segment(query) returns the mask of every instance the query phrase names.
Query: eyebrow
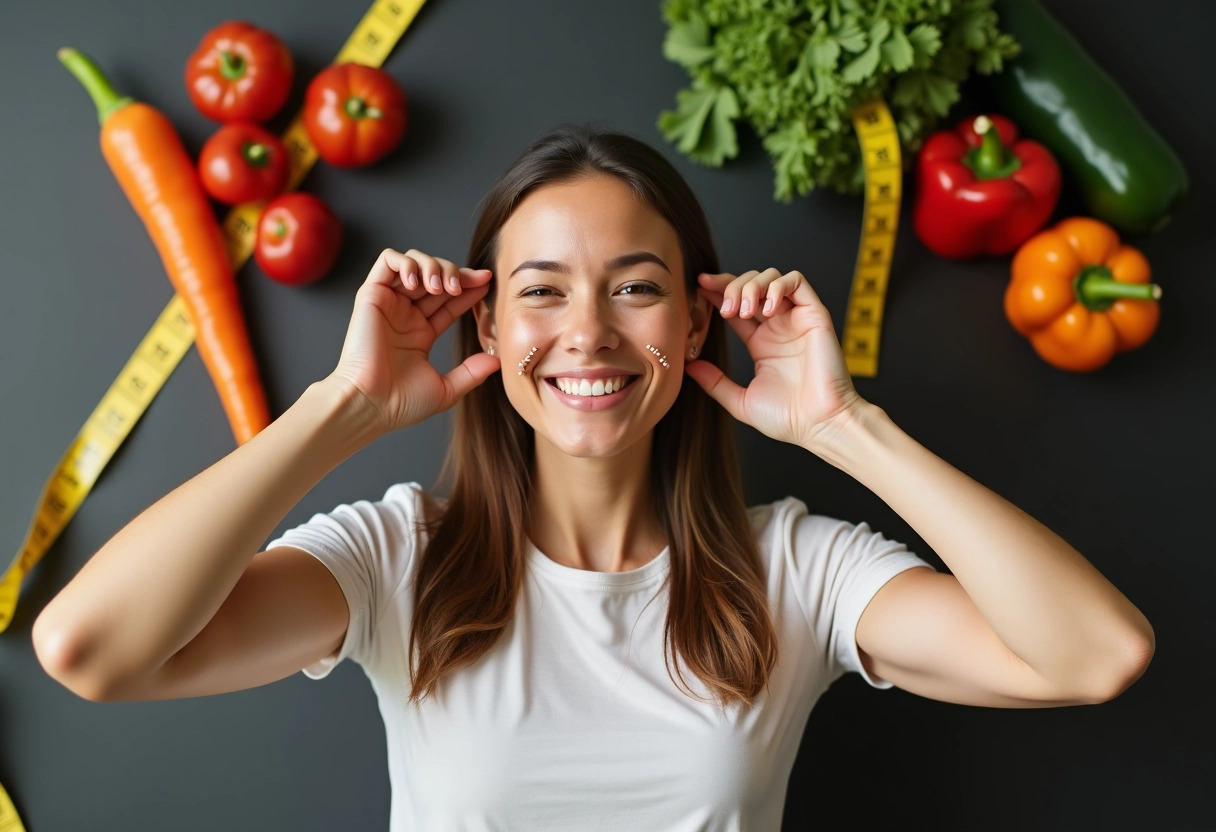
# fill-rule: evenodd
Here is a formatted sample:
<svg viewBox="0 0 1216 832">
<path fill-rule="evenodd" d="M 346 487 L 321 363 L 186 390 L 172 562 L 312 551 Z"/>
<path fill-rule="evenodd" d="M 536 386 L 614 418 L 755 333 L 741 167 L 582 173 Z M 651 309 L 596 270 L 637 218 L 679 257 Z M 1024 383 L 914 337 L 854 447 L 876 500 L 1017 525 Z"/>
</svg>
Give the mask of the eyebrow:
<svg viewBox="0 0 1216 832">
<path fill-rule="evenodd" d="M 648 261 L 662 267 L 671 274 L 670 270 L 658 256 L 650 252 L 644 251 L 639 251 L 619 256 L 605 263 L 605 270 L 614 271 Z M 555 261 L 534 259 L 525 261 L 517 266 L 511 273 L 508 279 L 520 271 L 529 269 L 563 273 L 569 273 L 569 268 L 566 264 Z"/>
</svg>

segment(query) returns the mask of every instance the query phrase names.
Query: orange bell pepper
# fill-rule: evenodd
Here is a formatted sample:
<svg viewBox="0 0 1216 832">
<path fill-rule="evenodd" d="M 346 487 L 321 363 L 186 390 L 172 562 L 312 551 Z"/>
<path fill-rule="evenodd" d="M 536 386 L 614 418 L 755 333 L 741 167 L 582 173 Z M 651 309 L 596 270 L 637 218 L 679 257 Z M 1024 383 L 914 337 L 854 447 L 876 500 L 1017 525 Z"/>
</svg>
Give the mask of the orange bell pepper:
<svg viewBox="0 0 1216 832">
<path fill-rule="evenodd" d="M 1091 372 L 1107 364 L 1115 354 L 1141 347 L 1158 327 L 1161 287 L 1150 282 L 1151 270 L 1147 259 L 1135 248 L 1122 244 L 1113 228 L 1092 218 L 1076 217 L 1065 220 L 1025 241 L 1013 258 L 1011 279 L 1004 297 L 1005 314 L 1015 330 L 1027 337 L 1039 356 L 1059 369 L 1075 372 Z"/>
</svg>

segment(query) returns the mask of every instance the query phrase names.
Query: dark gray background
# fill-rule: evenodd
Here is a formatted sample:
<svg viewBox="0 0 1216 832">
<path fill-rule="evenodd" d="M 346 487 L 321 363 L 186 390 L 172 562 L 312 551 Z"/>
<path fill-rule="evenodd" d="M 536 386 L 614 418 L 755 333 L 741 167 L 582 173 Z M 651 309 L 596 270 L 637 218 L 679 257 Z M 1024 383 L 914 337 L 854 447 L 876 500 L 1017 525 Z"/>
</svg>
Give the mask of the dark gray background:
<svg viewBox="0 0 1216 832">
<path fill-rule="evenodd" d="M 1214 123 L 1207 69 L 1215 12 L 1203 2 L 1109 2 L 1097 16 L 1083 0 L 1053 0 L 1048 4 L 1123 86 L 1188 164 L 1194 190 L 1170 226 L 1139 241 L 1164 289 L 1162 326 L 1150 344 L 1088 377 L 1062 373 L 1041 362 L 1005 321 L 1001 307 L 1008 262 L 948 263 L 925 251 L 904 221 L 897 246 L 878 378 L 857 380 L 858 389 L 928 448 L 1036 516 L 1071 542 L 1146 613 L 1157 631 L 1158 653 L 1147 674 L 1121 697 L 1102 706 L 1020 711 L 964 707 L 868 688 L 854 673 L 837 682 L 812 713 L 790 784 L 785 828 L 1013 829 L 1213 829 L 1214 742 L 1209 723 L 1213 657 L 1211 507 L 1213 336 L 1212 196 Z M 371 170 L 344 171 L 317 165 L 302 186 L 333 204 L 349 233 L 335 274 L 303 291 L 273 284 L 251 263 L 239 274 L 244 302 L 273 412 L 280 413 L 336 362 L 355 291 L 381 247 L 416 248 L 463 262 L 476 203 L 503 169 L 535 136 L 560 121 L 594 119 L 652 142 L 687 176 L 708 211 L 724 270 L 798 269 L 810 276 L 841 330 L 861 217 L 861 200 L 818 192 L 785 206 L 772 201 L 771 164 L 748 126 L 741 126 L 742 156 L 718 171 L 693 165 L 664 141 L 654 123 L 688 81 L 684 71 L 660 56 L 665 27 L 656 2 L 430 0 L 385 65 L 411 95 L 410 133 L 391 160 Z M 57 47 L 72 45 L 94 56 L 121 90 L 164 109 L 195 153 L 214 128 L 189 103 L 181 79 L 184 60 L 206 30 L 226 19 L 248 19 L 279 32 L 297 60 L 296 90 L 276 128 L 295 110 L 307 80 L 329 62 L 366 7 L 363 2 L 273 3 L 266 0 L 47 2 L 0 2 L 0 397 L 0 560 L 7 564 L 25 534 L 38 494 L 66 447 L 172 294 L 158 256 L 99 154 L 94 107 L 55 57 Z M 151 503 L 233 449 L 233 439 L 209 379 L 192 349 L 129 437 L 68 529 L 25 584 L 16 619 L 0 640 L 0 775 L 32 832 L 79 830 L 383 830 L 389 797 L 383 728 L 370 687 L 358 666 L 347 662 L 320 685 L 300 676 L 232 695 L 166 702 L 97 704 L 79 699 L 43 674 L 29 644 L 34 616 L 110 536 Z M 816 511 L 870 524 L 941 564 L 911 529 L 872 493 L 829 465 L 739 425 L 750 503 L 796 494 Z M 332 473 L 288 515 L 280 530 L 406 479 L 433 485 L 451 424 L 445 415 L 377 442 Z M 745 351 L 732 334 L 736 378 L 751 377 Z M 451 334 L 435 347 L 435 364 L 450 368 Z"/>
</svg>

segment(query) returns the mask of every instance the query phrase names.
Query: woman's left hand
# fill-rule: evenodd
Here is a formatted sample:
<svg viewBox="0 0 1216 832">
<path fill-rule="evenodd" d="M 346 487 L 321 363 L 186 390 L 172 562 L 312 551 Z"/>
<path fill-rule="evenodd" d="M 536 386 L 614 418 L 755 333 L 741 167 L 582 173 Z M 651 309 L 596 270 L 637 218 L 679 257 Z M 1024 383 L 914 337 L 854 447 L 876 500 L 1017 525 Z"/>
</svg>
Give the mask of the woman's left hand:
<svg viewBox="0 0 1216 832">
<path fill-rule="evenodd" d="M 720 368 L 704 360 L 689 361 L 684 370 L 733 416 L 772 438 L 813 450 L 816 442 L 835 432 L 833 426 L 846 423 L 863 400 L 855 390 L 829 314 L 805 277 L 796 270 L 783 275 L 772 267 L 762 272 L 750 271 L 738 276 L 727 274 L 700 274 L 698 291 L 714 305 L 745 344 L 755 364 L 755 376 L 746 388 L 734 383 Z"/>
</svg>

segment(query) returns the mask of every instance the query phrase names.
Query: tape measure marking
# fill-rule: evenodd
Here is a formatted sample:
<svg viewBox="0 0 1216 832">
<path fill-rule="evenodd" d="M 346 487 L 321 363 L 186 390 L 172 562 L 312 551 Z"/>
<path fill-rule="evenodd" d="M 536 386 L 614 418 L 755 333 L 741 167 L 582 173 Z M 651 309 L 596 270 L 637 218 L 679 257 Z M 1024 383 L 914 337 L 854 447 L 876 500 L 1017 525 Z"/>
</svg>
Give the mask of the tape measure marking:
<svg viewBox="0 0 1216 832">
<path fill-rule="evenodd" d="M 195 331 L 183 301 L 175 294 L 73 441 L 44 488 L 27 535 L 12 564 L 0 579 L 0 634 L 6 630 L 13 617 L 22 581 L 49 549 L 90 492 L 97 478 L 193 343 Z M 380 67 L 418 13 L 426 0 L 375 0 L 336 56 L 334 63 L 353 62 Z M 255 245 L 257 221 L 264 203 L 250 203 L 234 207 L 220 224 L 234 269 L 239 270 L 252 254 Z M 298 113 L 281 136 L 291 160 L 287 189 L 295 189 L 318 158 Z"/>
<path fill-rule="evenodd" d="M 843 351 L 850 375 L 872 377 L 876 375 L 882 322 L 887 286 L 898 224 L 902 179 L 902 169 L 898 133 L 890 113 L 884 102 L 877 100 L 855 109 L 852 119 L 862 148 L 865 177 L 865 198 L 862 231 L 845 319 Z"/>
</svg>

